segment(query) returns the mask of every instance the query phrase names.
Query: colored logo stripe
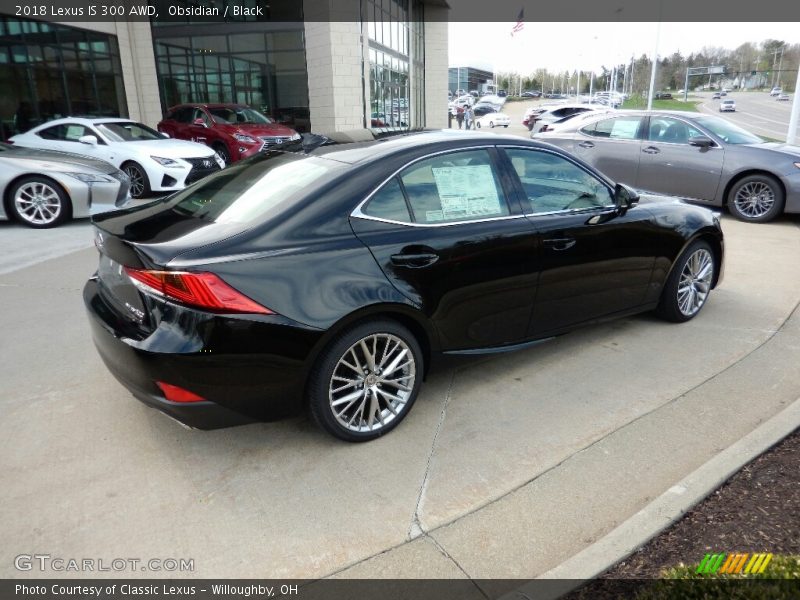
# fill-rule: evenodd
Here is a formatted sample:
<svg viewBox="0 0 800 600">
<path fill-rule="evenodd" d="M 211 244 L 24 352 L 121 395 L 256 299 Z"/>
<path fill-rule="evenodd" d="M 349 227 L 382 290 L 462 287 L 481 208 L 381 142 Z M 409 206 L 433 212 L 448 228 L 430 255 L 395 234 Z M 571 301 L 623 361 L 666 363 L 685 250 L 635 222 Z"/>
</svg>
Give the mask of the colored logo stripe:
<svg viewBox="0 0 800 600">
<path fill-rule="evenodd" d="M 713 554 L 706 554 L 697 568 L 696 573 L 701 574 L 741 574 L 742 572 L 746 574 L 758 574 L 763 573 L 771 560 L 773 555 L 770 553 L 734 553 L 730 554 L 722 553 L 717 553 Z"/>
</svg>

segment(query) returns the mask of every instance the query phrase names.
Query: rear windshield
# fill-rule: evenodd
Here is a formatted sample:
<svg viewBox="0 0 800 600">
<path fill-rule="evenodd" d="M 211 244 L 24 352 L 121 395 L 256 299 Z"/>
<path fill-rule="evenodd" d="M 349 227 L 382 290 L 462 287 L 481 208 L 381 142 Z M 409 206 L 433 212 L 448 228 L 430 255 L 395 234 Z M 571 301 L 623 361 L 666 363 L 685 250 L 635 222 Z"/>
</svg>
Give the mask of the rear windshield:
<svg viewBox="0 0 800 600">
<path fill-rule="evenodd" d="M 276 152 L 270 152 L 234 165 L 187 188 L 173 197 L 173 210 L 185 215 L 212 222 L 246 224 L 263 220 L 271 213 L 281 211 L 312 193 L 347 166 L 329 159 Z"/>
</svg>

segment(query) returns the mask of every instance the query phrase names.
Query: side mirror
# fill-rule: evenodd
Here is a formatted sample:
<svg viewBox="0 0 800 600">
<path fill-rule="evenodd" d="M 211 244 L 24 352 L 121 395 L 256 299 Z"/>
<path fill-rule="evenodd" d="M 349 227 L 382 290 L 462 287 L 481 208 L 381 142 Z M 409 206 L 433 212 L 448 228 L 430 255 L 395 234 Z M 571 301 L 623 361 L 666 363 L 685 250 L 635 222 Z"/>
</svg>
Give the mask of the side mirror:
<svg viewBox="0 0 800 600">
<path fill-rule="evenodd" d="M 688 143 L 692 146 L 703 148 L 707 148 L 713 146 L 714 142 L 710 138 L 703 136 L 697 136 L 699 137 L 690 138 Z"/>
<path fill-rule="evenodd" d="M 78 142 L 92 146 L 97 146 L 98 142 L 97 137 L 93 135 L 86 135 L 78 138 Z"/>
<path fill-rule="evenodd" d="M 632 188 L 624 184 L 617 183 L 614 192 L 614 199 L 616 207 L 621 210 L 627 210 L 639 202 L 639 194 Z"/>
<path fill-rule="evenodd" d="M 197 126 L 207 127 L 206 123 L 205 122 L 202 118 L 196 118 L 195 120 L 194 118 L 193 124 Z"/>
</svg>

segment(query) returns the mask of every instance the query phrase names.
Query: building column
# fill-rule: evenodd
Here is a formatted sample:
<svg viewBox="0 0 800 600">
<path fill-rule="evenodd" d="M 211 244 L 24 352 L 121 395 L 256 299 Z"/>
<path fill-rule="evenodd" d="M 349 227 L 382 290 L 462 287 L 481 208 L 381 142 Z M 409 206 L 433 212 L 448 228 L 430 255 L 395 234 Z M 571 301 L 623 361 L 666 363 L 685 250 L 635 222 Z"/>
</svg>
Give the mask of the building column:
<svg viewBox="0 0 800 600">
<path fill-rule="evenodd" d="M 426 4 L 424 8 L 425 21 L 424 26 L 425 74 L 425 127 L 434 129 L 447 128 L 447 120 L 448 102 L 447 98 L 448 84 L 448 29 L 447 14 L 448 8 L 430 4 Z"/>
<path fill-rule="evenodd" d="M 365 128 L 362 50 L 363 45 L 360 21 L 332 22 L 305 21 L 304 25 L 306 58 L 308 74 L 308 87 L 311 128 L 313 132 L 323 132 L 342 131 Z"/>
</svg>

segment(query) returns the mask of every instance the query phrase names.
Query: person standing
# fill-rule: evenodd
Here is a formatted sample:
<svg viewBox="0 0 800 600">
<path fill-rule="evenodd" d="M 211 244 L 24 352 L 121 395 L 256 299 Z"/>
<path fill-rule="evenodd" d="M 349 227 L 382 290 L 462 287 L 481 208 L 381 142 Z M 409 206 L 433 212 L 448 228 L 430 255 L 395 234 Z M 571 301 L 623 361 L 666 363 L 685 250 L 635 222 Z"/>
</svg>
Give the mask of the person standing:
<svg viewBox="0 0 800 600">
<path fill-rule="evenodd" d="M 474 114 L 471 106 L 467 106 L 465 109 L 464 120 L 465 118 L 465 126 L 466 130 L 470 130 L 473 124 L 474 120 Z"/>
<path fill-rule="evenodd" d="M 462 127 L 464 119 L 464 107 L 462 106 L 457 106 L 456 113 L 456 118 L 459 130 L 463 128 Z"/>
</svg>

